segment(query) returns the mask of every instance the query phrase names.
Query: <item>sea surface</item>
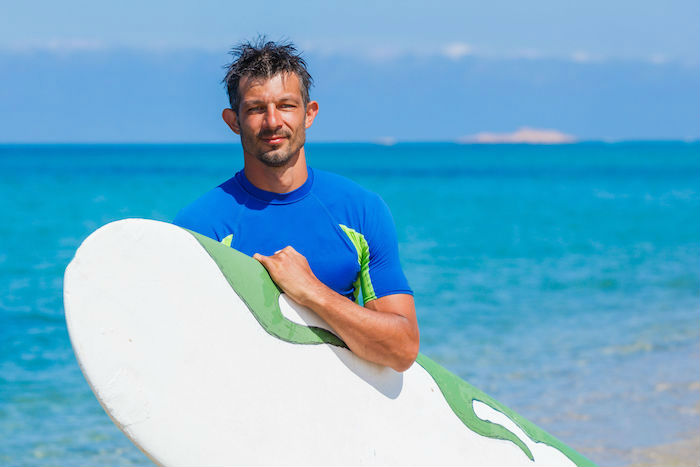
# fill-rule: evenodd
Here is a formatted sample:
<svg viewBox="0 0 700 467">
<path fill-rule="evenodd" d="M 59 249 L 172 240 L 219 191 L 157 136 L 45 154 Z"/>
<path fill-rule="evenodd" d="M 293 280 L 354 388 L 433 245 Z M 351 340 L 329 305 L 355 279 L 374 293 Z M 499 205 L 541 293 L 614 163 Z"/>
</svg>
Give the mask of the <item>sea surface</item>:
<svg viewBox="0 0 700 467">
<path fill-rule="evenodd" d="M 416 296 L 422 351 L 602 465 L 629 464 L 634 449 L 669 443 L 698 434 L 700 423 L 700 144 L 678 142 L 610 143 L 587 143 L 566 145 L 352 144 L 311 144 L 306 147 L 310 166 L 340 173 L 379 193 L 391 208 L 396 223 L 403 266 Z M 112 423 L 91 392 L 77 365 L 65 326 L 62 293 L 63 272 L 81 241 L 104 223 L 132 216 L 170 221 L 179 209 L 241 168 L 243 158 L 237 144 L 223 145 L 0 145 L 0 465 L 149 465 L 149 461 Z"/>
</svg>

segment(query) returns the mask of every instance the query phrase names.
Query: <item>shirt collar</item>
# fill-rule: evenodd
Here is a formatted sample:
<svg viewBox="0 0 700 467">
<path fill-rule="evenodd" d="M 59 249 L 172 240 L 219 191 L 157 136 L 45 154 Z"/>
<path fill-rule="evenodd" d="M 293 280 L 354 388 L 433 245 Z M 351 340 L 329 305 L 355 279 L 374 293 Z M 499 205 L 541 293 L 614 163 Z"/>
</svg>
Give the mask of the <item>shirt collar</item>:
<svg viewBox="0 0 700 467">
<path fill-rule="evenodd" d="M 303 199 L 311 190 L 313 184 L 314 176 L 313 170 L 307 166 L 307 179 L 300 187 L 290 192 L 284 193 L 277 193 L 263 190 L 253 185 L 246 177 L 243 169 L 236 173 L 235 178 L 242 188 L 252 196 L 259 200 L 269 204 L 289 204 Z"/>
</svg>

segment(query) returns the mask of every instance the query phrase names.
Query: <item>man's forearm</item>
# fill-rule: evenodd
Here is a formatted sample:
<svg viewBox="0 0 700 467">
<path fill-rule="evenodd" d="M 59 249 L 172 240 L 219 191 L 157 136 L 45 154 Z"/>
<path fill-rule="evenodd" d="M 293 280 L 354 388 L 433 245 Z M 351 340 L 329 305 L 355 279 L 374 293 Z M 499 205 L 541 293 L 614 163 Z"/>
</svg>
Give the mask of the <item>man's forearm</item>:
<svg viewBox="0 0 700 467">
<path fill-rule="evenodd" d="M 362 307 L 349 300 L 321 283 L 312 272 L 305 257 L 297 252 L 291 247 L 287 247 L 268 257 L 258 254 L 253 255 L 268 271 L 273 279 L 293 300 L 315 312 L 326 321 L 355 354 L 370 361 L 391 367 L 398 371 L 404 371 L 411 365 L 417 356 L 419 345 L 419 336 L 413 297 L 406 294 L 391 295 L 372 300 Z"/>
<path fill-rule="evenodd" d="M 363 307 L 351 301 L 319 282 L 299 300 L 301 305 L 305 306 L 315 312 L 326 321 L 355 354 L 367 360 L 391 367 L 397 371 L 406 371 L 416 359 L 419 345 L 418 325 L 403 313 L 415 315 L 413 307 L 413 297 L 405 294 L 386 297 L 374 300 Z M 401 314 L 389 310 L 402 307 Z"/>
</svg>

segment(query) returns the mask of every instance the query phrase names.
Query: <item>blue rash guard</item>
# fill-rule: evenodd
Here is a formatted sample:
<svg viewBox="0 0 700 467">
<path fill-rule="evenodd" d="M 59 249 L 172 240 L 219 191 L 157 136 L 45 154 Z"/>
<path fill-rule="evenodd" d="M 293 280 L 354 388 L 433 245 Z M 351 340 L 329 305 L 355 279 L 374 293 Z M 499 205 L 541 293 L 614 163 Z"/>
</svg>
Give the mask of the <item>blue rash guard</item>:
<svg viewBox="0 0 700 467">
<path fill-rule="evenodd" d="M 173 223 L 216 240 L 251 256 L 256 252 L 268 256 L 289 245 L 306 257 L 313 272 L 320 281 L 336 292 L 362 304 L 377 298 L 393 294 L 413 294 L 400 265 L 395 228 L 388 208 L 379 196 L 338 175 L 309 168 L 307 181 L 295 191 L 281 194 L 262 190 L 254 186 L 241 170 L 234 176 L 180 211 Z"/>
</svg>

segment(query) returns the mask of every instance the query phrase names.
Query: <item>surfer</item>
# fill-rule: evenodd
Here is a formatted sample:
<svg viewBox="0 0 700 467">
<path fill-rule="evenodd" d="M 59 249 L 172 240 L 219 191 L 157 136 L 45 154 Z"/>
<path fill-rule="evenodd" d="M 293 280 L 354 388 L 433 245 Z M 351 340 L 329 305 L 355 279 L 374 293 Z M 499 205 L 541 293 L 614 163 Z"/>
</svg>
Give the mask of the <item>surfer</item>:
<svg viewBox="0 0 700 467">
<path fill-rule="evenodd" d="M 231 178 L 183 209 L 174 220 L 175 224 L 203 234 L 254 257 L 266 268 L 272 278 L 289 297 L 315 312 L 329 324 L 355 354 L 367 360 L 402 371 L 410 367 L 418 355 L 419 335 L 412 292 L 400 265 L 395 228 L 389 210 L 379 196 L 340 176 L 307 167 L 305 150 L 305 132 L 314 122 L 320 106 L 308 96 L 312 80 L 305 63 L 292 44 L 280 44 L 260 39 L 254 43 L 246 42 L 232 49 L 233 60 L 224 79 L 231 107 L 223 110 L 223 121 L 240 137 L 245 167 Z"/>
</svg>

